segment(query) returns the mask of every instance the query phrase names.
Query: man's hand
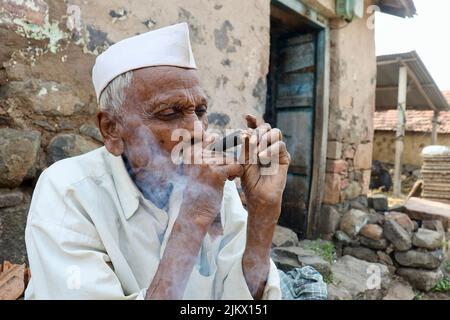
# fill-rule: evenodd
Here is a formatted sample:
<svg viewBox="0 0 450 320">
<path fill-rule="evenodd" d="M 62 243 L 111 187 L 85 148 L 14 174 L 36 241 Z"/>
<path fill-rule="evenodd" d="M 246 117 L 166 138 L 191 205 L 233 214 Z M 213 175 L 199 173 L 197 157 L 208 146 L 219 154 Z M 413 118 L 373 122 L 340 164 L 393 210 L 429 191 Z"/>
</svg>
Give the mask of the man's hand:
<svg viewBox="0 0 450 320">
<path fill-rule="evenodd" d="M 154 278 L 147 292 L 146 299 L 182 299 L 190 274 L 191 274 L 203 240 L 209 227 L 219 213 L 223 197 L 223 191 L 226 179 L 231 179 L 242 174 L 243 168 L 239 163 L 233 163 L 231 159 L 226 159 L 223 155 L 210 152 L 207 147 L 214 142 L 213 138 L 204 136 L 199 142 L 183 149 L 185 162 L 183 166 L 183 177 L 187 181 L 180 210 L 167 243 L 165 251 Z"/>
<path fill-rule="evenodd" d="M 244 133 L 245 145 L 245 149 L 243 153 L 245 157 L 244 173 L 241 178 L 242 186 L 246 199 L 248 207 L 256 209 L 257 213 L 266 208 L 271 210 L 270 217 L 259 217 L 263 219 L 278 219 L 279 212 L 276 212 L 276 208 L 280 208 L 283 191 L 285 187 L 288 168 L 290 161 L 290 156 L 282 139 L 282 134 L 280 130 L 276 128 L 271 128 L 270 124 L 266 123 L 258 123 L 255 117 L 251 115 L 246 115 L 247 124 L 249 129 Z"/>
<path fill-rule="evenodd" d="M 201 141 L 184 149 L 188 156 L 184 158 L 185 162 L 183 165 L 183 175 L 186 180 L 186 186 L 183 197 L 183 206 L 191 209 L 192 213 L 206 219 L 205 221 L 212 223 L 219 212 L 222 203 L 224 186 L 227 179 L 232 180 L 237 176 L 241 176 L 243 172 L 243 167 L 232 158 L 228 157 L 224 153 L 211 151 L 209 147 L 215 142 L 215 136 L 204 133 Z"/>
<path fill-rule="evenodd" d="M 246 115 L 248 130 L 244 137 L 245 141 L 243 156 L 245 160 L 244 172 L 241 178 L 243 190 L 246 198 L 248 211 L 247 239 L 242 262 L 244 275 L 250 292 L 256 300 L 262 297 L 270 266 L 270 251 L 273 235 L 280 213 L 282 196 L 286 183 L 288 167 L 290 162 L 290 156 L 282 139 L 281 131 L 277 129 L 272 129 L 270 125 L 266 123 L 258 124 L 254 116 Z"/>
</svg>

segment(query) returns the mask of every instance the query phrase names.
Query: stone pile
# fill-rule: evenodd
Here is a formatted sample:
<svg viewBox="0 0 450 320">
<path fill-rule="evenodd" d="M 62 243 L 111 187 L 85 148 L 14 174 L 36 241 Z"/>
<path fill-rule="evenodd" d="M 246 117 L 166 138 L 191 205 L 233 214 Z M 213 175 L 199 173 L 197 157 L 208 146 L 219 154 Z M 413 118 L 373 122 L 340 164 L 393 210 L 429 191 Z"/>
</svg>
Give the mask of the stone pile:
<svg viewBox="0 0 450 320">
<path fill-rule="evenodd" d="M 422 152 L 423 164 L 421 172 L 423 179 L 423 186 L 422 197 L 431 200 L 450 204 L 450 150 L 448 147 L 438 146 L 428 146 Z"/>
<path fill-rule="evenodd" d="M 443 276 L 440 267 L 444 257 L 443 249 L 446 237 L 446 229 L 450 220 L 442 219 L 437 216 L 408 212 L 408 204 L 403 208 L 398 208 L 394 211 L 389 211 L 387 199 L 385 195 L 376 195 L 368 199 L 370 209 L 362 210 L 353 208 L 343 215 L 339 224 L 339 229 L 334 236 L 339 257 L 349 255 L 373 263 L 380 263 L 386 266 L 391 273 L 395 273 L 405 279 L 415 288 L 422 291 L 429 291 L 436 285 Z"/>
</svg>

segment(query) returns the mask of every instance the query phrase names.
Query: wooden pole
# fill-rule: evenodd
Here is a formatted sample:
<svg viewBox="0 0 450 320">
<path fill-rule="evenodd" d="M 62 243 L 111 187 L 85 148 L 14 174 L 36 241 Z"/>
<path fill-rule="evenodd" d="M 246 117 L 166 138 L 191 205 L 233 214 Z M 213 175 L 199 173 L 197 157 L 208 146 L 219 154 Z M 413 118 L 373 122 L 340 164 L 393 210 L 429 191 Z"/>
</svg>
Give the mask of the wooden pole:
<svg viewBox="0 0 450 320">
<path fill-rule="evenodd" d="M 397 104 L 398 119 L 396 135 L 395 165 L 394 172 L 394 196 L 398 198 L 401 194 L 401 185 L 402 163 L 403 150 L 404 148 L 403 139 L 405 131 L 406 111 L 407 87 L 407 83 L 408 71 L 406 66 L 400 66 L 399 71 L 398 96 L 398 106 Z"/>
<path fill-rule="evenodd" d="M 438 130 L 438 125 L 439 125 L 438 121 L 439 115 L 439 111 L 434 111 L 432 122 L 432 126 L 431 143 L 432 145 L 436 145 L 437 144 Z"/>
</svg>

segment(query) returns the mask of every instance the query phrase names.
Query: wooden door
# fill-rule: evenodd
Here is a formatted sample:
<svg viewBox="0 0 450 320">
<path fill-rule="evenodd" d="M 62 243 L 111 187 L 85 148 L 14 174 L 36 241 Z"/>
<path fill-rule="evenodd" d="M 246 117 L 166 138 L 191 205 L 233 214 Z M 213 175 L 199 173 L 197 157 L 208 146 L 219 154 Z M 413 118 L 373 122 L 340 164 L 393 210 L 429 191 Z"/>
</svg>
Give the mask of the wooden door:
<svg viewBox="0 0 450 320">
<path fill-rule="evenodd" d="M 287 185 L 283 195 L 282 213 L 279 223 L 289 227 L 295 231 L 301 236 L 305 236 L 307 224 L 307 213 L 313 161 L 313 148 L 315 91 L 316 38 L 314 32 L 282 39 L 276 39 L 276 43 L 272 43 L 271 74 L 269 78 L 268 101 L 272 106 L 268 106 L 270 117 L 275 126 L 282 130 L 287 147 L 292 159 L 288 174 Z"/>
</svg>

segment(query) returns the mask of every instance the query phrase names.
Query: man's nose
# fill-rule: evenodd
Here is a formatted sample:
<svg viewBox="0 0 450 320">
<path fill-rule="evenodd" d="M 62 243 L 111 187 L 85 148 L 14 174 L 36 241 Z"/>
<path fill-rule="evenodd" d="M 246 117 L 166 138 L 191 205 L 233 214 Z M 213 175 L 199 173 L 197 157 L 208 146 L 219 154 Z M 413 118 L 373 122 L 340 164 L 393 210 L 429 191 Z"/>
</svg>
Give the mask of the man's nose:
<svg viewBox="0 0 450 320">
<path fill-rule="evenodd" d="M 192 144 L 198 142 L 202 140 L 204 135 L 204 129 L 203 124 L 196 116 L 194 121 L 194 119 L 190 122 L 189 126 L 190 127 L 186 129 L 189 130 L 191 138 L 191 142 Z"/>
</svg>

